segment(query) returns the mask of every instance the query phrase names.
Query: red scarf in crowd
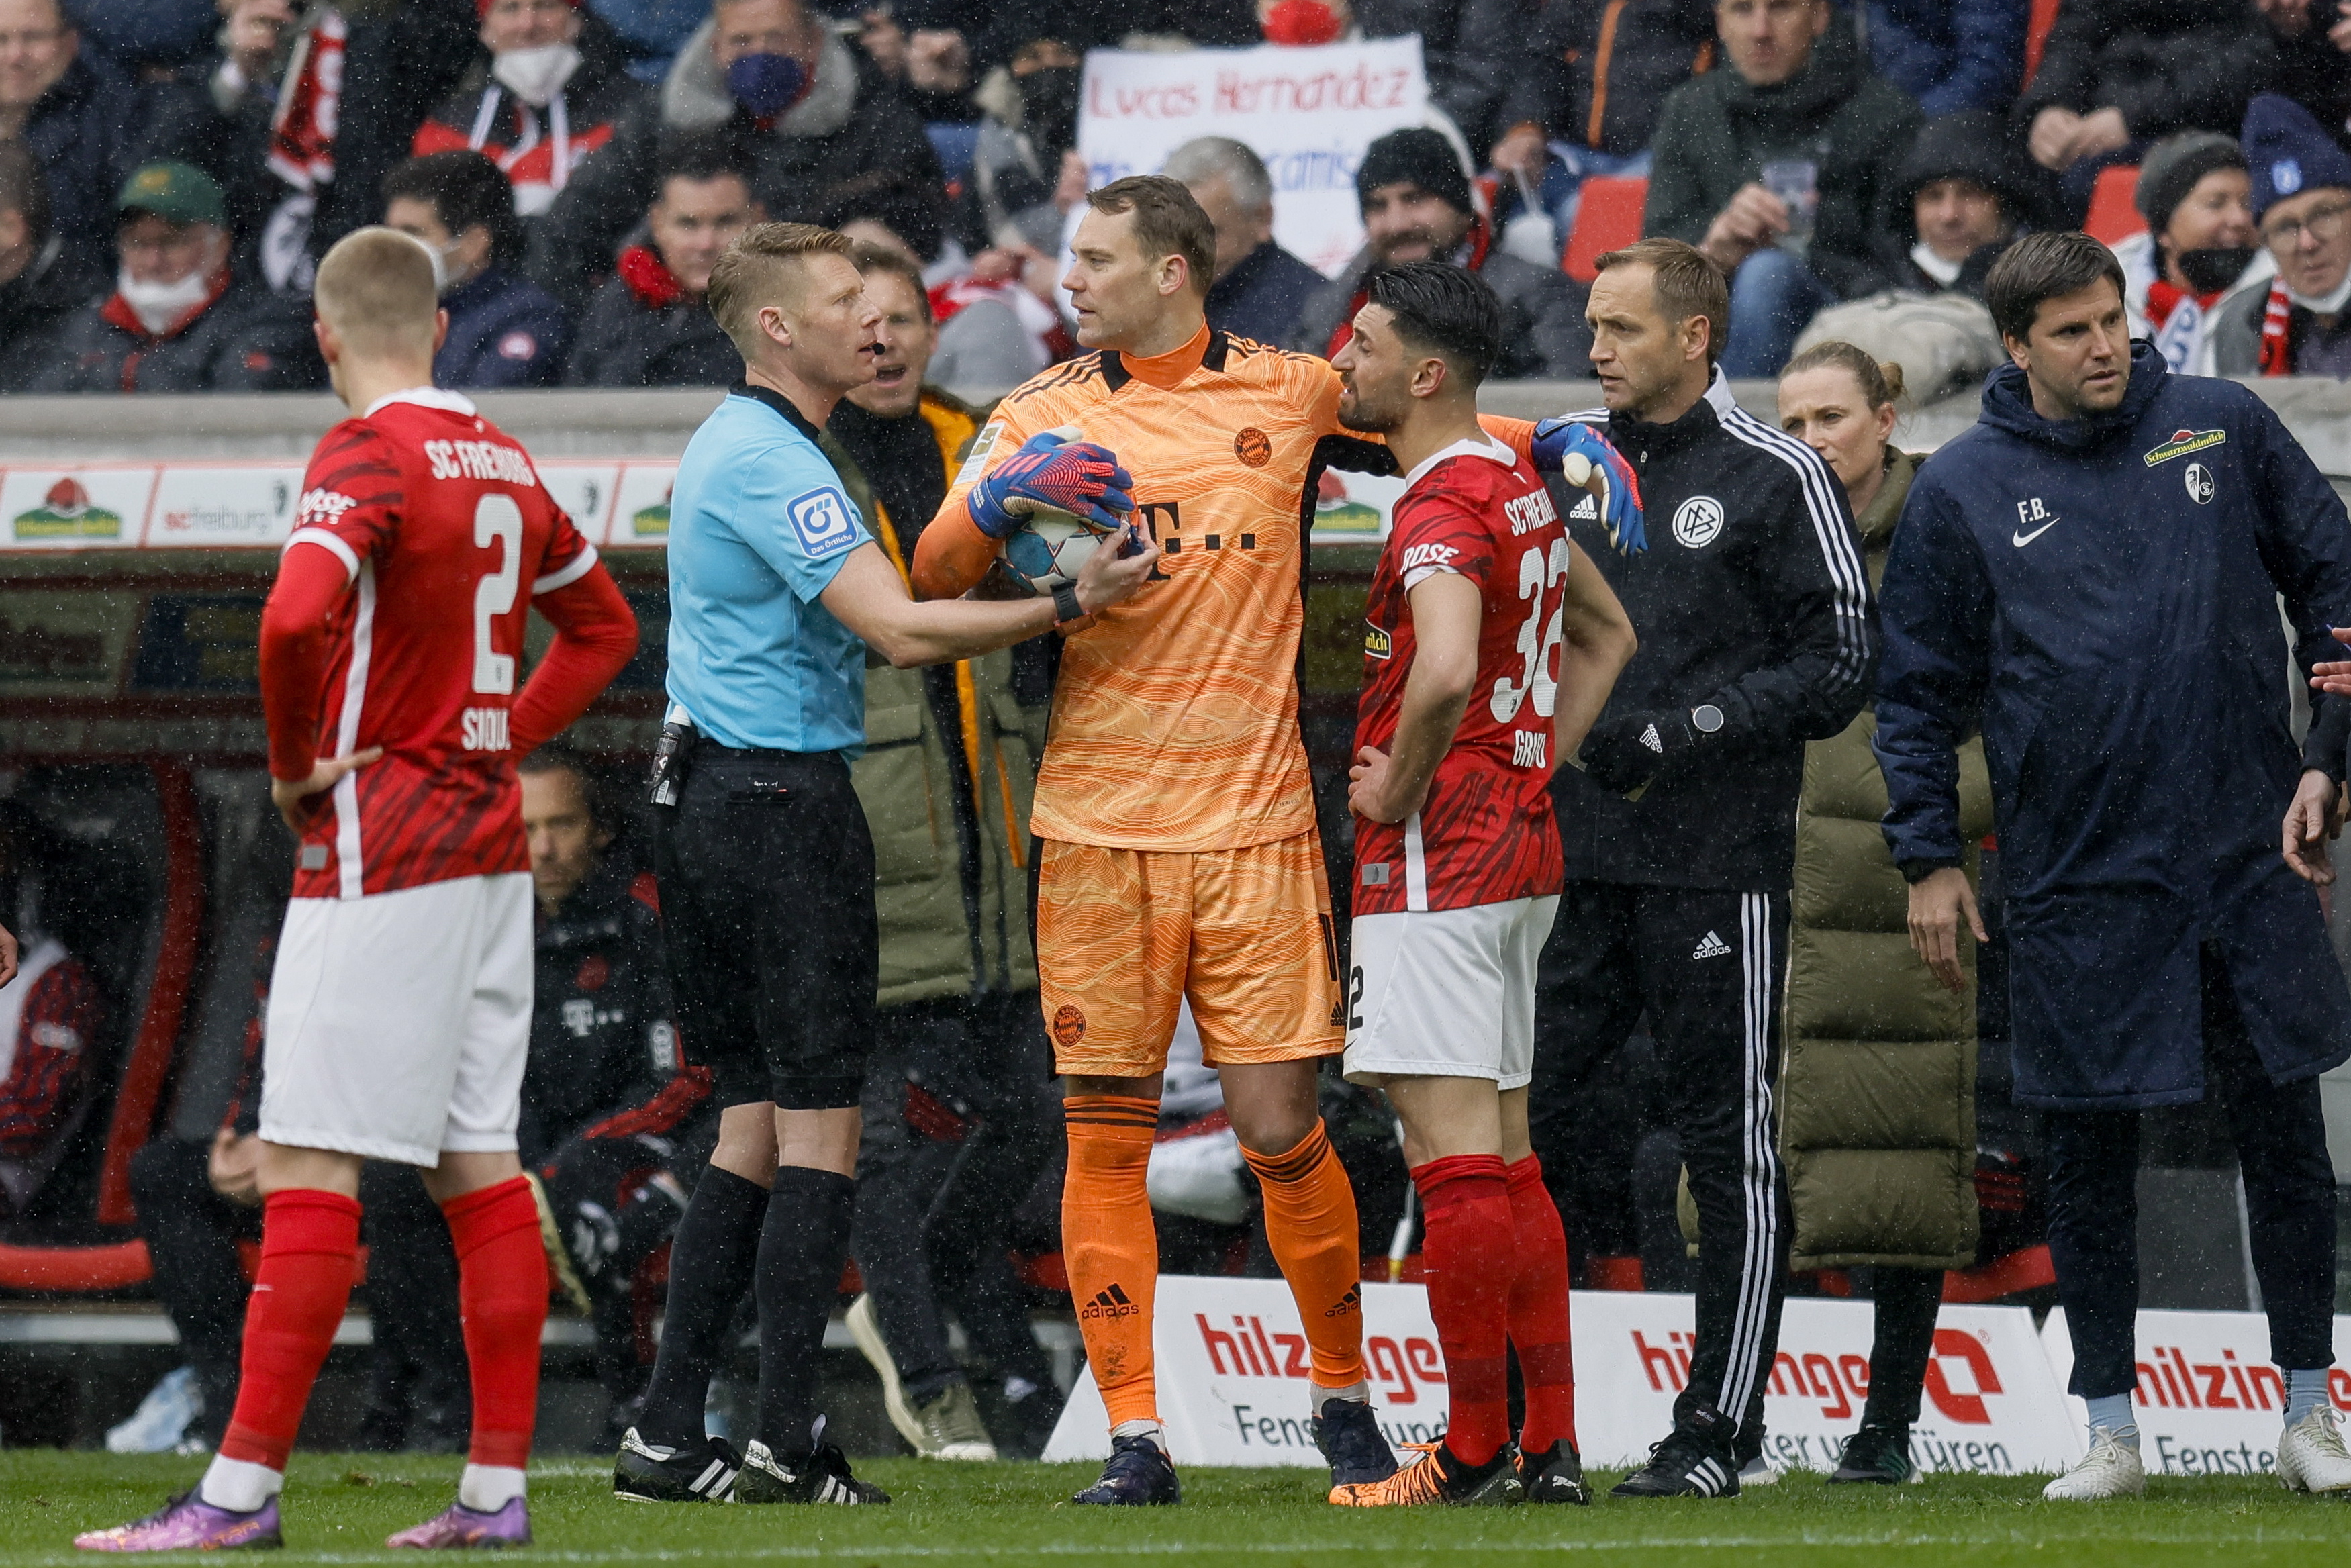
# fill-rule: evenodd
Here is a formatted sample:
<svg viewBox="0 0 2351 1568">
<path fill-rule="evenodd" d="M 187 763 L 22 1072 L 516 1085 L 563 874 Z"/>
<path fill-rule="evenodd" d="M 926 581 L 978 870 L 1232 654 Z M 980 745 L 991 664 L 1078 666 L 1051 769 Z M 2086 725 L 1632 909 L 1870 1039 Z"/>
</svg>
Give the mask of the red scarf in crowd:
<svg viewBox="0 0 2351 1568">
<path fill-rule="evenodd" d="M 1352 337 L 1353 319 L 1368 299 L 1368 273 L 1365 285 L 1356 289 L 1342 319 L 1333 330 L 1322 352 L 1325 359 L 1333 359 Z M 1473 273 L 1480 270 L 1487 256 L 1491 236 L 1489 225 L 1484 214 L 1476 214 L 1468 237 L 1468 254 L 1463 265 Z"/>
<path fill-rule="evenodd" d="M 1080 348 L 1056 311 L 1038 299 L 1018 277 L 991 280 L 967 276 L 935 284 L 928 292 L 935 326 L 941 326 L 972 304 L 994 299 L 1006 305 L 1045 358 L 1046 363 L 1057 363 L 1073 357 Z"/>
<path fill-rule="evenodd" d="M 2257 362 L 2261 375 L 2266 377 L 2286 376 L 2292 374 L 2290 330 L 2291 301 L 2281 278 L 2273 282 L 2268 296 L 2262 326 Z"/>
<path fill-rule="evenodd" d="M 321 13 L 298 47 L 272 120 L 266 160 L 269 168 L 296 190 L 308 192 L 331 182 L 348 27 L 340 14 L 330 9 Z"/>
<path fill-rule="evenodd" d="M 677 304 L 684 298 L 683 286 L 653 248 L 642 246 L 624 247 L 617 260 L 618 274 L 641 304 L 651 309 L 663 309 Z"/>
<path fill-rule="evenodd" d="M 2209 311 L 2225 290 L 2218 290 L 2206 294 L 2194 294 L 2158 277 L 2150 282 L 2147 295 L 2147 312 L 2150 327 L 2160 330 L 2182 301 L 2194 299 L 2202 309 Z"/>
<path fill-rule="evenodd" d="M 213 280 L 206 297 L 162 331 L 152 333 L 120 291 L 111 294 L 99 309 L 101 318 L 109 323 L 144 340 L 142 349 L 176 337 L 193 325 L 223 298 L 231 284 L 231 272 L 225 267 Z"/>
</svg>

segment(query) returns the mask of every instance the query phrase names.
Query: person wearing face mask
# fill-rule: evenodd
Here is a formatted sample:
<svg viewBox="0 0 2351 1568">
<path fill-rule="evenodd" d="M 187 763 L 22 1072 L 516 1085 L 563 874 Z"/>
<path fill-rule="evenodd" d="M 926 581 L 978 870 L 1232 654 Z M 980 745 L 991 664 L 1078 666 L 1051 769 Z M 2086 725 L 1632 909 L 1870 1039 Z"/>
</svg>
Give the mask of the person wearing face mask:
<svg viewBox="0 0 2351 1568">
<path fill-rule="evenodd" d="M 298 307 L 270 294 L 264 285 L 233 272 L 224 193 L 209 176 L 185 162 L 160 162 L 137 169 L 118 194 L 116 241 L 120 261 L 115 291 L 75 312 L 62 323 L 26 390 L 39 392 L 162 392 L 305 390 L 324 381 L 308 323 Z"/>
<path fill-rule="evenodd" d="M 2148 227 L 2113 247 L 2128 280 L 2125 297 L 2133 336 L 2152 338 L 2174 372 L 2215 374 L 2212 324 L 2220 310 L 2241 294 L 2262 295 L 2277 270 L 2273 259 L 2257 243 L 2251 204 L 2251 177 L 2244 152 L 2234 138 L 2217 132 L 2187 131 L 2150 147 L 2141 164 L 2134 202 Z"/>
<path fill-rule="evenodd" d="M 2211 328 L 2214 373 L 2230 376 L 2326 375 L 2351 379 L 2351 159 L 2306 110 L 2276 94 L 2255 97 L 2246 112 L 2241 141 L 2252 176 L 2252 219 L 2276 273 L 2266 290 L 2246 289 L 2216 312 Z"/>
<path fill-rule="evenodd" d="M 560 305 L 515 271 L 525 245 L 507 179 L 488 157 L 461 149 L 411 159 L 384 178 L 385 225 L 413 235 L 434 250 L 442 267 L 442 307 L 448 315 L 448 329 L 434 360 L 434 383 L 445 390 L 553 385 L 571 339 L 569 322 Z"/>
<path fill-rule="evenodd" d="M 616 276 L 599 288 L 581 319 L 563 382 L 570 386 L 627 387 L 728 384 L 739 367 L 739 355 L 703 303 L 712 271 L 727 246 L 764 215 L 725 135 L 709 133 L 680 141 L 665 160 L 657 194 L 643 225 L 643 238 L 622 251 Z"/>
<path fill-rule="evenodd" d="M 622 69 L 616 47 L 582 47 L 603 40 L 585 38 L 580 0 L 479 0 L 481 42 L 489 54 L 416 131 L 412 149 L 419 156 L 465 148 L 482 152 L 493 160 L 512 183 L 514 209 L 527 217 L 545 214 L 581 162 L 609 141 L 619 116 L 644 96 L 644 89 Z"/>
<path fill-rule="evenodd" d="M 2006 142 L 2000 117 L 1984 110 L 1961 110 L 1924 125 L 1896 173 L 1885 221 L 1872 236 L 1872 247 L 1894 287 L 1931 294 L 1955 288 L 1980 297 L 1982 277 L 2001 249 L 2021 232 L 2043 225 L 2049 193 L 2041 172 L 2017 155 Z"/>
<path fill-rule="evenodd" d="M 1059 253 L 1066 206 L 1056 199 L 1065 164 L 1074 159 L 1084 43 L 1043 35 L 1020 41 L 1005 66 L 990 73 L 973 96 L 984 111 L 974 152 L 973 184 L 987 244 L 999 247 L 1026 246 L 1050 255 Z"/>
<path fill-rule="evenodd" d="M 664 147 L 683 134 L 697 131 L 725 132 L 738 144 L 750 194 L 776 220 L 818 222 L 862 188 L 910 180 L 943 193 L 945 177 L 921 122 L 892 83 L 801 0 L 715 0 L 709 18 L 680 51 L 659 91 L 622 114 L 606 146 L 573 174 L 535 232 L 529 270 L 534 279 L 560 299 L 577 304 L 609 273 L 636 214 L 644 213 L 657 196 Z"/>
</svg>

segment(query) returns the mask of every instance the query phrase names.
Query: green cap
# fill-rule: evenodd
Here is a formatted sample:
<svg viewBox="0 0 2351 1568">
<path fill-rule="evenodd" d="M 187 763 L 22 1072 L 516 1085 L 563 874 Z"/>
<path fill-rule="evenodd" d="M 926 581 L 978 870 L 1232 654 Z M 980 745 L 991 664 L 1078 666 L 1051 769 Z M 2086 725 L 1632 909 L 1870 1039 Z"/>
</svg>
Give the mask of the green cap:
<svg viewBox="0 0 2351 1568">
<path fill-rule="evenodd" d="M 224 195 L 219 185 L 207 174 L 185 162 L 163 161 L 142 165 L 125 183 L 115 204 L 118 213 L 142 212 L 179 224 L 203 223 L 225 227 L 227 220 Z"/>
</svg>

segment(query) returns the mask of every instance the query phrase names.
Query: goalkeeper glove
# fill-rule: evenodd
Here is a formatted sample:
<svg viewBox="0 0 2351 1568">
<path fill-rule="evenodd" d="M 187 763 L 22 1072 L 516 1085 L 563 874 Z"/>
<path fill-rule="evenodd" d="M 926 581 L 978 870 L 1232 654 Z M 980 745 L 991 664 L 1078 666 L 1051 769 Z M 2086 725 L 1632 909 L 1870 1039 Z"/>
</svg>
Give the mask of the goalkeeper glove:
<svg viewBox="0 0 2351 1568">
<path fill-rule="evenodd" d="M 1604 495 L 1598 498 L 1599 512 L 1612 545 L 1622 555 L 1644 553 L 1647 548 L 1638 482 L 1629 464 L 1604 436 L 1586 423 L 1555 417 L 1538 422 L 1531 444 L 1531 465 L 1541 473 L 1560 474 L 1567 455 L 1583 455 L 1604 478 Z"/>
<path fill-rule="evenodd" d="M 970 515 L 985 535 L 1004 540 L 1022 528 L 1028 512 L 1040 506 L 1072 514 L 1107 530 L 1122 528 L 1134 509 L 1133 479 L 1111 451 L 1096 443 L 1069 440 L 1061 432 L 1050 430 L 1033 436 L 968 493 Z"/>
</svg>

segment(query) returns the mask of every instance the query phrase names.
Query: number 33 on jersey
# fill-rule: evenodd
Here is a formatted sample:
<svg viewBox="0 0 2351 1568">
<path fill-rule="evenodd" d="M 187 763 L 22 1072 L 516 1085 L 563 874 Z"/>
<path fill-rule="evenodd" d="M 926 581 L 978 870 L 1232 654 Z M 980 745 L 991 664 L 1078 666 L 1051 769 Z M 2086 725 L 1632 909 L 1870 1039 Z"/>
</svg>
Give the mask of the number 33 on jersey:
<svg viewBox="0 0 2351 1568">
<path fill-rule="evenodd" d="M 340 560 L 353 589 L 327 629 L 330 654 L 319 703 L 316 756 L 327 758 L 381 745 L 383 758 L 348 776 L 310 820 L 297 865 L 296 897 L 353 897 L 462 876 L 528 869 L 512 762 L 510 724 L 530 600 L 576 582 L 596 566 L 596 552 L 547 494 L 525 452 L 455 395 L 420 390 L 402 394 L 329 431 L 312 457 L 287 552 L 319 546 Z"/>
<path fill-rule="evenodd" d="M 1479 587 L 1483 601 L 1477 684 L 1452 746 L 1439 765 L 1421 810 L 1398 824 L 1356 821 L 1355 915 L 1448 909 L 1557 894 L 1564 873 L 1549 787 L 1559 659 L 1572 546 L 1550 493 L 1509 446 L 1487 438 L 1459 443 L 1425 462 L 1408 479 L 1370 589 L 1364 682 L 1354 745 L 1390 750 L 1416 647 L 1409 596 L 1412 589 L 1436 572 L 1457 572 Z"/>
</svg>

